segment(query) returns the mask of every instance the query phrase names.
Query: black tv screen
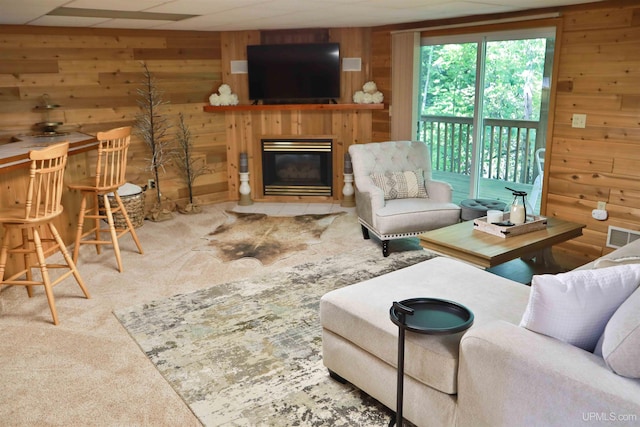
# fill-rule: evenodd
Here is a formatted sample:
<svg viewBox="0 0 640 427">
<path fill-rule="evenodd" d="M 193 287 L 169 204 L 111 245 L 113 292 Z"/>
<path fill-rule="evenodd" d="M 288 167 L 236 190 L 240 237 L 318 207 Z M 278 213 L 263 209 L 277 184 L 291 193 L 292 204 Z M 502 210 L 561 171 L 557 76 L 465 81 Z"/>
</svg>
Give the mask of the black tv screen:
<svg viewBox="0 0 640 427">
<path fill-rule="evenodd" d="M 249 98 L 255 102 L 260 101 L 264 103 L 318 103 L 329 102 L 340 97 L 340 52 L 338 43 L 316 43 L 306 44 L 247 45 L 247 56 L 249 87 Z"/>
</svg>

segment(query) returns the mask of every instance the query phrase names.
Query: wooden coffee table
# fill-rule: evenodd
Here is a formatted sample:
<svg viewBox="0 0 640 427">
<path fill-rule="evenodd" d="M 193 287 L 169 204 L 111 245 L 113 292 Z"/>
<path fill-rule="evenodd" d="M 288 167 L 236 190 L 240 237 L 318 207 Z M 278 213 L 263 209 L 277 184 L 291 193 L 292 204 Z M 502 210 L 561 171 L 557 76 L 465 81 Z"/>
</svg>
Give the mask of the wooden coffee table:
<svg viewBox="0 0 640 427">
<path fill-rule="evenodd" d="M 493 267 L 520 257 L 525 258 L 535 258 L 536 263 L 543 264 L 551 266 L 555 264 L 551 252 L 551 246 L 581 236 L 585 225 L 549 217 L 547 221 L 547 228 L 511 237 L 501 238 L 482 231 L 476 230 L 471 220 L 424 233 L 419 236 L 421 246 L 434 252 L 462 260 L 486 269 Z"/>
</svg>

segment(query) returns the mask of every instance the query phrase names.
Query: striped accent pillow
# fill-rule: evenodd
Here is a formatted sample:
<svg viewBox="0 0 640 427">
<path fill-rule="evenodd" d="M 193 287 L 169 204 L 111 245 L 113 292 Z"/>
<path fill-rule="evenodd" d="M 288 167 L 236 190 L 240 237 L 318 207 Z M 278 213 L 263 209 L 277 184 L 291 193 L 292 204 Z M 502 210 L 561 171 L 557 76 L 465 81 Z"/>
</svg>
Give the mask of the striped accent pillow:
<svg viewBox="0 0 640 427">
<path fill-rule="evenodd" d="M 383 190 L 385 200 L 408 198 L 429 198 L 425 187 L 423 171 L 421 168 L 414 171 L 396 172 L 388 172 L 372 174 L 371 177 L 375 185 Z"/>
</svg>

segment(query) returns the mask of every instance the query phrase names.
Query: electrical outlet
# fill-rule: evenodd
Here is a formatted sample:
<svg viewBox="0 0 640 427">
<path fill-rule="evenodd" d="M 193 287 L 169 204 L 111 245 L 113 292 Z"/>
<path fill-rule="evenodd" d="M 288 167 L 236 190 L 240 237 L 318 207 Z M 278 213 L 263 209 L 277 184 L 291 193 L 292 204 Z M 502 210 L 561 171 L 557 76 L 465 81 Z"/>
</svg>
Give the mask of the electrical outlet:
<svg viewBox="0 0 640 427">
<path fill-rule="evenodd" d="M 585 128 L 586 126 L 586 118 L 587 118 L 586 114 L 573 114 L 572 119 L 572 127 L 575 128 Z"/>
<path fill-rule="evenodd" d="M 155 187 L 155 180 L 153 179 L 148 179 L 148 188 L 150 189 L 154 189 Z"/>
<path fill-rule="evenodd" d="M 602 201 L 598 201 L 597 204 L 597 209 L 600 210 L 606 210 L 606 202 Z"/>
</svg>

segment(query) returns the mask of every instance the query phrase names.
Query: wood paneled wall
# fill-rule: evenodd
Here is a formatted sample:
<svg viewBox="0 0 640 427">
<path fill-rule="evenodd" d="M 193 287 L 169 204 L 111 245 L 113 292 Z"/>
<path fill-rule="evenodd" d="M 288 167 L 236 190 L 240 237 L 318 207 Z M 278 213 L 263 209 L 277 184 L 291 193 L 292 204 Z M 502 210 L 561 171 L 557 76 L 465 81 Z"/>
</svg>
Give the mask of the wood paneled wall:
<svg viewBox="0 0 640 427">
<path fill-rule="evenodd" d="M 248 153 L 250 175 L 249 180 L 254 200 L 263 200 L 260 172 L 261 168 L 260 140 L 280 135 L 290 138 L 316 137 L 331 138 L 334 142 L 333 158 L 335 166 L 333 170 L 334 192 L 332 199 L 337 200 L 342 198 L 341 192 L 343 177 L 343 158 L 345 151 L 352 143 L 371 142 L 371 111 L 352 111 L 340 110 L 336 111 L 308 110 L 301 111 L 284 108 L 278 111 L 261 111 L 215 112 L 211 114 L 225 118 L 228 158 L 227 168 L 229 185 L 229 200 L 238 200 L 239 177 L 238 172 L 239 152 Z M 371 63 L 370 30 L 362 28 L 342 28 L 328 30 L 328 41 L 340 43 L 342 57 L 361 57 L 362 69 L 358 72 L 341 72 L 341 96 L 337 103 L 352 103 L 352 95 L 371 79 Z M 259 31 L 244 31 L 222 33 L 224 79 L 238 95 L 240 104 L 249 104 L 248 93 L 248 82 L 246 74 L 231 74 L 227 67 L 230 60 L 246 60 L 246 46 L 250 44 L 260 44 L 263 38 Z M 265 39 L 284 43 L 296 43 L 302 41 L 317 40 L 317 30 L 296 30 L 289 33 L 277 32 L 275 39 L 269 37 Z M 320 201 L 326 199 L 318 196 L 305 197 L 289 196 L 269 197 L 269 200 L 281 200 L 302 199 L 310 201 Z"/>
<path fill-rule="evenodd" d="M 390 140 L 391 127 L 390 112 L 389 106 L 392 98 L 391 71 L 391 32 L 387 30 L 374 30 L 371 34 L 371 59 L 372 79 L 375 81 L 379 91 L 383 93 L 385 100 L 386 110 L 374 111 L 372 115 L 372 141 L 377 142 L 382 142 Z"/>
<path fill-rule="evenodd" d="M 13 135 L 38 131 L 34 124 L 44 121 L 44 113 L 34 108 L 42 103 L 41 97 L 46 93 L 59 108 L 51 112 L 51 120 L 64 123 L 60 131 L 79 131 L 94 135 L 98 131 L 120 126 L 133 124 L 139 111 L 137 100 L 143 77 L 142 62 L 147 63 L 167 104 L 161 110 L 176 125 L 179 113 L 183 114 L 192 134 L 195 154 L 205 159 L 210 172 L 196 180 L 194 188 L 196 198 L 202 203 L 227 199 L 226 146 L 224 118 L 202 112 L 202 107 L 208 103 L 208 98 L 222 82 L 221 57 L 221 37 L 219 32 L 155 31 L 69 28 L 28 26 L 0 26 L 0 143 L 7 143 Z M 144 186 L 153 175 L 147 168 L 151 150 L 134 134 L 127 172 L 128 181 Z M 188 199 L 187 188 L 174 165 L 169 164 L 160 177 L 162 194 L 175 202 Z"/>
<path fill-rule="evenodd" d="M 605 247 L 608 225 L 640 231 L 640 59 L 640 5 L 636 2 L 615 2 L 613 8 L 595 4 L 590 7 L 570 8 L 563 13 L 563 30 L 560 42 L 560 60 L 558 66 L 554 119 L 547 170 L 546 214 L 585 223 L 587 227 L 583 236 L 561 247 L 587 259 L 592 259 L 612 250 Z M 606 202 L 609 218 L 605 221 L 592 220 L 591 211 L 596 208 L 598 200 Z M 586 128 L 572 128 L 572 114 L 587 114 Z"/>
<path fill-rule="evenodd" d="M 282 32 L 241 31 L 236 33 L 93 29 L 23 26 L 0 26 L 0 143 L 7 143 L 14 134 L 35 132 L 34 124 L 43 121 L 43 113 L 35 109 L 44 93 L 49 94 L 51 102 L 62 106 L 51 114 L 51 120 L 63 122 L 60 131 L 71 130 L 94 134 L 98 131 L 133 123 L 139 110 L 136 100 L 143 77 L 142 60 L 146 63 L 164 94 L 163 112 L 177 121 L 179 113 L 183 113 L 192 133 L 196 154 L 205 159 L 210 172 L 198 178 L 195 184 L 195 195 L 200 203 L 238 199 L 237 154 L 256 142 L 257 135 L 333 135 L 340 148 L 336 162 L 341 166 L 333 171 L 341 182 L 343 148 L 355 142 L 371 141 L 371 111 L 365 111 L 253 113 L 242 114 L 206 113 L 202 108 L 222 83 L 228 83 L 243 103 L 249 103 L 247 74 L 231 74 L 230 61 L 246 59 L 246 46 L 275 38 L 280 42 L 298 42 L 308 40 L 308 31 L 316 41 L 320 30 L 299 30 Z M 371 78 L 371 30 L 359 28 L 322 29 L 322 36 L 341 44 L 342 57 L 361 57 L 363 69 L 359 72 L 343 72 L 340 103 L 349 103 L 355 91 Z M 127 172 L 129 181 L 142 186 L 153 176 L 147 169 L 150 151 L 139 137 L 134 135 Z M 172 164 L 160 176 L 162 194 L 177 203 L 187 198 L 187 188 Z"/>
</svg>

